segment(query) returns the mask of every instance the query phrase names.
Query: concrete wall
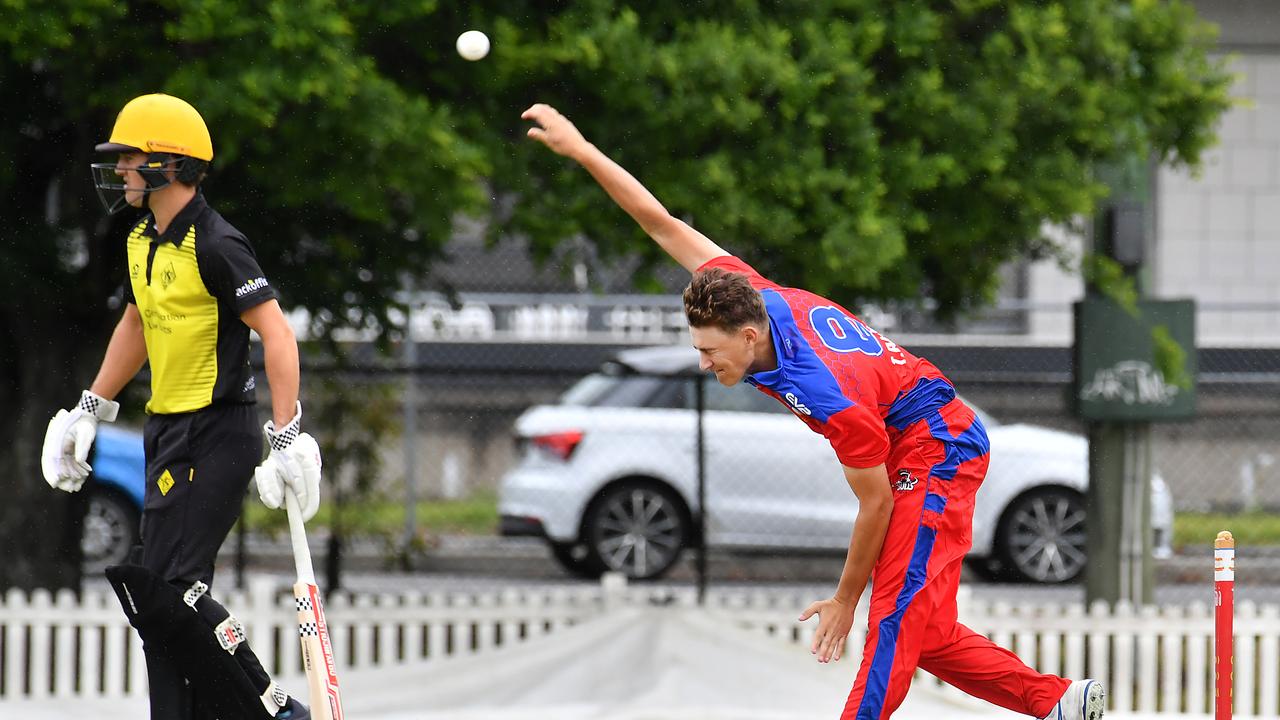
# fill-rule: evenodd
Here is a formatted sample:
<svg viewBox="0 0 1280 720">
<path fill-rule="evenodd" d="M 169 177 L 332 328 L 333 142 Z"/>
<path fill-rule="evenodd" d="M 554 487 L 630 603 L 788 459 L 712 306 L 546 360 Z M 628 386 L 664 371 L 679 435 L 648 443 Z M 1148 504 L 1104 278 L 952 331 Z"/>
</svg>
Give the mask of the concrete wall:
<svg viewBox="0 0 1280 720">
<path fill-rule="evenodd" d="M 1206 306 L 1198 319 L 1201 344 L 1280 344 L 1280 229 L 1280 52 L 1252 52 L 1235 55 L 1230 64 L 1237 77 L 1232 93 L 1238 103 L 1224 116 L 1219 128 L 1220 144 L 1207 155 L 1202 171 L 1196 177 L 1184 169 L 1162 168 L 1158 180 L 1158 236 L 1154 272 L 1156 294 L 1170 297 L 1191 296 Z"/>
</svg>

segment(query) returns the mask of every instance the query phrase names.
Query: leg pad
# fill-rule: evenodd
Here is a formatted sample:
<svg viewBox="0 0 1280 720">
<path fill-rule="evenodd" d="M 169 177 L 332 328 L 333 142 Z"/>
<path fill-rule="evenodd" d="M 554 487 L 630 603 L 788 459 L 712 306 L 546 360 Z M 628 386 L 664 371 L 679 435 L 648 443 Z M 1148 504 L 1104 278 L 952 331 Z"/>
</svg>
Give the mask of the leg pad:
<svg viewBox="0 0 1280 720">
<path fill-rule="evenodd" d="M 263 697 L 233 654 L 244 638 L 243 630 L 225 610 L 196 587 L 184 593 L 147 568 L 125 565 L 108 568 L 106 574 L 129 620 L 150 652 L 161 652 L 185 677 L 195 693 L 196 703 L 210 709 L 216 717 L 270 720 L 275 715 L 267 711 Z"/>
</svg>

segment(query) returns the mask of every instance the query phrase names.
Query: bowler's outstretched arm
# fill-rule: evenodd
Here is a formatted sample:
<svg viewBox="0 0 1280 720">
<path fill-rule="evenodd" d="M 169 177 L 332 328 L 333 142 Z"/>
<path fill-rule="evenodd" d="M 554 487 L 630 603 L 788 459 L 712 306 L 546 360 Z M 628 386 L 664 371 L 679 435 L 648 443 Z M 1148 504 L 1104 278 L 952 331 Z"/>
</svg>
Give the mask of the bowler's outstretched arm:
<svg viewBox="0 0 1280 720">
<path fill-rule="evenodd" d="M 586 140 L 570 121 L 549 105 L 535 104 L 522 114 L 522 119 L 534 121 L 539 126 L 528 129 L 529 137 L 542 143 L 555 152 L 578 162 L 590 173 L 615 202 L 635 220 L 649 236 L 683 267 L 692 272 L 709 260 L 729 254 L 704 235 L 669 213 L 663 205 L 633 176 Z"/>
</svg>

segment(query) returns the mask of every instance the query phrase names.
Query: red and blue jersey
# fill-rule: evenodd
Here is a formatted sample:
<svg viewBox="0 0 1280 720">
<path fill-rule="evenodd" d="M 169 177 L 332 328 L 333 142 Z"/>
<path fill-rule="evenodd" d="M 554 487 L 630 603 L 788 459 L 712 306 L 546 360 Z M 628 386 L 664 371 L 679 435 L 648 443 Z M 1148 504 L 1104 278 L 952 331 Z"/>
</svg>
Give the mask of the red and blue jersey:
<svg viewBox="0 0 1280 720">
<path fill-rule="evenodd" d="M 777 359 L 777 369 L 748 375 L 745 381 L 784 403 L 815 431 L 827 438 L 842 464 L 856 468 L 873 467 L 887 461 L 894 442 L 908 426 L 926 418 L 955 398 L 955 388 L 935 366 L 888 340 L 838 304 L 808 291 L 783 287 L 767 279 L 737 257 L 721 255 L 698 269 L 718 268 L 747 275 L 753 287 L 761 293 L 769 318 L 771 335 Z"/>
<path fill-rule="evenodd" d="M 974 695 L 1036 717 L 1043 717 L 1070 684 L 1066 679 L 1030 670 L 1018 657 L 958 623 L 956 596 L 962 560 L 971 546 L 972 518 L 976 495 L 987 470 L 990 446 L 981 421 L 956 397 L 954 387 L 935 366 L 891 342 L 835 302 L 803 290 L 783 287 L 766 279 L 738 258 L 723 255 L 702 265 L 744 274 L 763 298 L 778 367 L 746 376 L 746 381 L 785 404 L 812 429 L 827 438 L 843 465 L 865 469 L 885 463 L 893 485 L 893 508 L 874 569 L 862 663 L 841 717 L 851 720 L 885 720 L 900 706 L 918 665 Z"/>
</svg>

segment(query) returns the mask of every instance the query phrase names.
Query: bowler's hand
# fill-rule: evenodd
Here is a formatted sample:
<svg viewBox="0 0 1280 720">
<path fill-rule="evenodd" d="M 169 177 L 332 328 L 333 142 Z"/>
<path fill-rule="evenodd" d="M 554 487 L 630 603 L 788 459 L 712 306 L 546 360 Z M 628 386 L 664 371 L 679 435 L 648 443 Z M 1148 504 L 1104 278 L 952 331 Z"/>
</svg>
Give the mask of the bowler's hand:
<svg viewBox="0 0 1280 720">
<path fill-rule="evenodd" d="M 819 662 L 825 663 L 839 660 L 843 652 L 846 640 L 853 623 L 854 608 L 856 602 L 851 604 L 833 598 L 812 603 L 798 618 L 802 622 L 816 614 L 819 615 L 819 624 L 811 645 L 811 653 L 817 655 Z"/>
<path fill-rule="evenodd" d="M 539 103 L 532 106 L 521 114 L 522 119 L 532 121 L 539 126 L 527 130 L 528 137 L 541 142 L 553 151 L 563 156 L 574 158 L 578 152 L 587 147 L 588 143 L 572 122 L 549 105 Z"/>
</svg>

